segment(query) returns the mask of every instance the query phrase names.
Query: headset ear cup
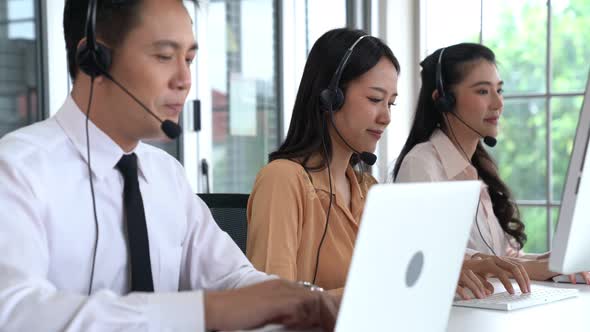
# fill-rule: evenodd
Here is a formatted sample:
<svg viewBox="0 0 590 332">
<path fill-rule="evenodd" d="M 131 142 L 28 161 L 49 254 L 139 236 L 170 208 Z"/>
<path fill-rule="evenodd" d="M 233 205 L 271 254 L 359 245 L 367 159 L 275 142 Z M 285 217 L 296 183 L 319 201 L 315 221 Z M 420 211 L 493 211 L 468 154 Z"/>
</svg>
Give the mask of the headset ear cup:
<svg viewBox="0 0 590 332">
<path fill-rule="evenodd" d="M 96 43 L 98 49 L 94 50 L 90 49 L 84 41 L 78 49 L 76 55 L 76 61 L 79 67 L 83 72 L 92 77 L 96 77 L 101 75 L 109 70 L 112 60 L 112 56 L 109 48 L 100 43 Z"/>
<path fill-rule="evenodd" d="M 339 110 L 342 105 L 344 100 L 344 96 L 341 89 L 337 88 L 333 89 L 328 88 L 321 91 L 320 96 L 320 106 L 323 111 L 335 111 Z"/>
<path fill-rule="evenodd" d="M 333 106 L 333 110 L 336 111 L 340 109 L 343 105 L 344 101 L 344 95 L 341 89 L 340 88 L 336 88 L 334 91 L 334 97 Z"/>
<path fill-rule="evenodd" d="M 451 93 L 446 93 L 445 95 L 440 97 L 436 99 L 434 103 L 437 110 L 439 110 L 441 113 L 450 112 L 452 111 L 455 105 L 455 98 L 453 94 Z"/>
<path fill-rule="evenodd" d="M 446 97 L 449 110 L 451 110 L 455 107 L 456 101 L 456 99 L 453 93 L 449 92 L 450 93 L 447 93 Z"/>
<path fill-rule="evenodd" d="M 109 70 L 112 63 L 112 54 L 111 49 L 101 43 L 97 43 L 98 52 L 97 50 L 98 65 L 106 72 Z"/>
<path fill-rule="evenodd" d="M 330 111 L 333 109 L 332 104 L 334 97 L 333 98 L 333 93 L 331 89 L 323 89 L 320 94 L 319 96 L 320 102 L 320 110 L 323 111 Z"/>
</svg>

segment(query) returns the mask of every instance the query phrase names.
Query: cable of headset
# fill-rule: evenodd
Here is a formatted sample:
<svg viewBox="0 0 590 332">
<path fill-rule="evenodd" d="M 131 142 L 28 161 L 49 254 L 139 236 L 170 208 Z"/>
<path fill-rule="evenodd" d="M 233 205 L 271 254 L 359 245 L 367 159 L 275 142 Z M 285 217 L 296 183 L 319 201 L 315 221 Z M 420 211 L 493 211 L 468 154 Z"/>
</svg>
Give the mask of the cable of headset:
<svg viewBox="0 0 590 332">
<path fill-rule="evenodd" d="M 340 108 L 344 102 L 344 94 L 338 86 L 344 68 L 356 45 L 363 39 L 371 36 L 364 34 L 356 39 L 354 43 L 347 49 L 336 69 L 329 83 L 329 86 L 321 92 L 319 96 L 320 106 L 320 110 L 329 112 L 330 122 L 334 130 L 347 147 L 355 154 L 357 154 L 360 160 L 370 165 L 374 164 L 377 158 L 374 154 L 367 152 L 360 152 L 353 148 L 342 136 L 339 132 L 335 124 L 334 117 L 334 112 Z M 320 252 L 326 236 L 328 228 L 330 214 L 333 203 L 333 199 L 334 195 L 332 185 L 331 167 L 325 140 L 327 134 L 328 124 L 324 114 L 323 121 L 322 144 L 325 156 L 328 163 L 327 165 L 330 189 L 330 193 L 328 209 L 326 215 L 326 221 L 323 233 L 318 247 L 313 279 L 312 283 L 315 284 L 319 265 Z"/>
<path fill-rule="evenodd" d="M 91 78 L 91 82 L 88 106 L 86 113 L 86 129 L 87 161 L 94 217 L 96 233 L 91 273 L 88 294 L 91 295 L 94 275 L 99 235 L 99 228 L 96 207 L 96 202 L 93 183 L 90 150 L 89 129 L 88 131 L 89 116 L 93 95 L 94 81 L 97 76 L 103 76 L 112 82 L 137 103 L 142 109 L 161 123 L 161 130 L 171 139 L 175 139 L 182 133 L 182 128 L 176 123 L 170 120 L 162 120 L 125 87 L 111 76 L 108 71 L 112 59 L 110 49 L 96 41 L 96 28 L 97 0 L 89 0 L 87 9 L 85 26 L 86 40 L 82 45 L 78 47 L 76 54 L 76 61 L 80 70 L 87 74 Z"/>
<path fill-rule="evenodd" d="M 89 126 L 89 117 L 93 95 L 94 82 L 95 78 L 91 76 L 91 81 L 90 88 L 89 97 L 86 114 L 85 126 L 87 157 L 87 163 L 89 180 L 92 200 L 93 213 L 95 225 L 95 243 L 93 251 L 92 267 L 88 292 L 88 296 L 92 293 L 92 288 L 94 275 L 97 251 L 99 234 L 99 226 L 97 216 L 95 195 L 92 175 L 91 158 L 90 149 Z"/>
<path fill-rule="evenodd" d="M 488 243 L 484 237 L 482 233 L 479 225 L 478 218 L 479 209 L 481 202 L 481 194 L 478 200 L 478 203 L 475 216 L 475 223 L 479 234 L 484 243 L 494 256 L 498 256 L 494 250 Z M 442 113 L 445 120 L 453 138 L 459 147 L 464 156 L 469 164 L 473 167 L 474 167 L 470 159 L 461 145 L 457 139 L 453 129 L 448 119 L 446 114 Z"/>
<path fill-rule="evenodd" d="M 326 215 L 326 220 L 324 229 L 318 248 L 316 257 L 316 261 L 312 283 L 315 284 L 319 266 L 319 261 L 321 249 L 327 233 L 329 223 L 329 219 L 332 206 L 333 202 L 333 197 L 332 180 L 331 173 L 330 160 L 327 149 L 325 140 L 325 136 L 327 133 L 327 124 L 325 119 L 323 123 L 322 144 L 324 152 L 327 162 L 328 175 L 329 181 L 329 202 L 328 209 Z M 333 114 L 331 109 L 329 114 Z"/>
</svg>

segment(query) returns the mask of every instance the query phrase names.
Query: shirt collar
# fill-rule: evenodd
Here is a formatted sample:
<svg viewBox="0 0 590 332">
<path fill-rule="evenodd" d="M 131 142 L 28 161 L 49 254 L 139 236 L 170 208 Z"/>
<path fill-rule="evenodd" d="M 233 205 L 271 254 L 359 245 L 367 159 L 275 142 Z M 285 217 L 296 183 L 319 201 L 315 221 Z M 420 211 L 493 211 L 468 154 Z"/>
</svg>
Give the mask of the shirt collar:
<svg viewBox="0 0 590 332">
<path fill-rule="evenodd" d="M 90 141 L 90 149 L 93 176 L 101 180 L 113 170 L 120 159 L 125 153 L 118 144 L 114 141 L 91 121 L 88 124 L 88 129 Z M 86 123 L 86 116 L 78 106 L 69 94 L 63 105 L 55 116 L 57 122 L 61 127 L 84 161 L 88 162 L 87 156 L 86 133 L 85 129 Z M 136 148 L 129 153 L 135 152 L 138 157 L 138 175 L 147 182 L 149 173 L 147 160 L 149 157 L 143 143 L 139 142 Z"/>
<path fill-rule="evenodd" d="M 329 181 L 329 176 L 327 168 L 317 172 L 313 171 L 309 171 L 308 173 L 316 190 L 322 190 L 328 193 L 330 192 Z M 351 184 L 351 195 L 357 193 L 361 199 L 365 199 L 365 195 L 361 189 L 360 186 L 358 177 L 352 166 L 348 165 L 346 171 L 346 175 L 349 180 Z M 333 189 L 334 187 L 334 183 L 332 183 Z"/>
<path fill-rule="evenodd" d="M 459 175 L 464 174 L 473 179 L 477 179 L 477 172 L 469 162 L 465 158 L 444 132 L 439 129 L 436 129 L 431 136 L 430 140 L 438 154 L 445 172 L 449 180 L 450 179 L 456 179 Z"/>
</svg>

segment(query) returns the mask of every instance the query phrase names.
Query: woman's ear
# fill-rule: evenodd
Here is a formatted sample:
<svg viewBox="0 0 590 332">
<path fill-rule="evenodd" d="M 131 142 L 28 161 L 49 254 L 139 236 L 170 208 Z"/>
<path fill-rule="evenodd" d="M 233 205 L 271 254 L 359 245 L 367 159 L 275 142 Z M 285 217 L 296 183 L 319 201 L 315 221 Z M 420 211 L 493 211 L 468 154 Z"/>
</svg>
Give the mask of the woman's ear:
<svg viewBox="0 0 590 332">
<path fill-rule="evenodd" d="M 77 49 L 79 49 L 83 43 L 84 44 L 86 41 L 86 37 L 84 37 L 81 39 L 80 40 L 77 45 Z"/>
<path fill-rule="evenodd" d="M 437 89 L 433 90 L 433 91 L 431 96 L 433 101 L 436 101 L 439 97 L 439 93 Z"/>
</svg>

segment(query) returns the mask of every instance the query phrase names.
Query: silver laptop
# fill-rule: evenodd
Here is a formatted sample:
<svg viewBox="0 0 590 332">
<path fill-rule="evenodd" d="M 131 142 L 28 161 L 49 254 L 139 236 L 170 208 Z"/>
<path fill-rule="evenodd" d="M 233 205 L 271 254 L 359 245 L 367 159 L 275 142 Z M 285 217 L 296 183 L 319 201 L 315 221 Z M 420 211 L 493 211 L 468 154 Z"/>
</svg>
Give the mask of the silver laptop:
<svg viewBox="0 0 590 332">
<path fill-rule="evenodd" d="M 451 182 L 387 184 L 373 186 L 368 193 L 344 293 L 337 321 L 336 332 L 380 331 L 424 331 L 430 332 L 445 331 L 471 226 L 475 217 L 480 190 L 480 181 L 456 181 Z M 276 325 L 270 325 L 255 331 L 260 332 L 294 331 Z"/>
<path fill-rule="evenodd" d="M 336 332 L 369 331 L 425 331 L 432 332 L 445 331 L 470 229 L 475 217 L 480 191 L 480 181 L 455 181 L 453 182 L 386 184 L 373 186 L 368 195 L 340 309 L 336 328 Z"/>
</svg>

